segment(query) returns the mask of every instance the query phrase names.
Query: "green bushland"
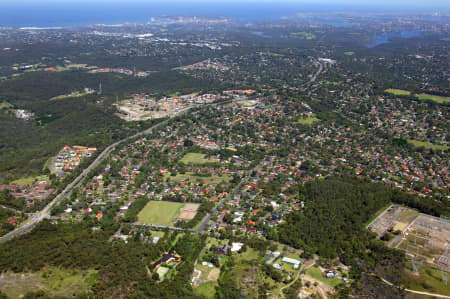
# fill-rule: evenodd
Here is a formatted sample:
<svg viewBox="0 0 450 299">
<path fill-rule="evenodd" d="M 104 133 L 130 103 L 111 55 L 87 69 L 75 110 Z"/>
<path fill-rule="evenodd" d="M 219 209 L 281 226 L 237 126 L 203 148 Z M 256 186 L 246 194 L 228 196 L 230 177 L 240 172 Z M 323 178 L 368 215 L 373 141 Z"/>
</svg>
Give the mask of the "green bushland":
<svg viewBox="0 0 450 299">
<path fill-rule="evenodd" d="M 47 221 L 43 222 L 30 233 L 22 236 L 0 245 L 0 267 L 3 272 L 34 272 L 41 271 L 50 267 L 59 267 L 68 271 L 87 271 L 95 268 L 98 272 L 98 279 L 91 288 L 93 298 L 113 298 L 129 296 L 135 298 L 193 298 L 192 288 L 188 287 L 194 263 L 204 245 L 207 236 L 196 234 L 184 234 L 172 248 L 182 257 L 182 262 L 177 267 L 172 279 L 160 283 L 148 278 L 146 266 L 151 270 L 153 262 L 159 259 L 162 253 L 171 249 L 167 240 L 162 240 L 155 245 L 144 244 L 137 238 L 130 238 L 127 244 L 123 242 L 110 242 L 109 238 L 120 226 L 113 222 L 114 213 L 110 215 L 105 215 L 100 223 L 94 220 L 71 224 L 61 223 L 54 225 Z M 92 225 L 96 225 L 102 229 L 96 231 L 92 230 Z M 38 297 L 35 293 L 31 298 Z"/>
</svg>

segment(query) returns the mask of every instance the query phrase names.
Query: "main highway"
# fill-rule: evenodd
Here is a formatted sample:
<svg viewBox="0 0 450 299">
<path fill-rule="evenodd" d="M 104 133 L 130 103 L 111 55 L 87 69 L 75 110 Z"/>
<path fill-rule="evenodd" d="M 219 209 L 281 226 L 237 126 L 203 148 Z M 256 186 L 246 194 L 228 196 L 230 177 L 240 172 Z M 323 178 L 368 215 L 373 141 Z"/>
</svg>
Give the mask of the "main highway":
<svg viewBox="0 0 450 299">
<path fill-rule="evenodd" d="M 196 106 L 194 105 L 182 109 L 170 118 L 160 122 L 151 127 L 132 136 L 125 138 L 110 145 L 102 151 L 92 163 L 77 177 L 69 184 L 64 189 L 61 193 L 60 193 L 39 212 L 33 215 L 29 220 L 19 227 L 1 237 L 0 238 L 0 244 L 4 243 L 14 238 L 22 235 L 32 230 L 42 221 L 50 216 L 51 209 L 71 194 L 73 189 L 81 185 L 81 184 L 89 173 L 97 167 L 102 161 L 106 159 L 117 146 L 122 143 L 143 135 L 149 134 L 155 129 L 168 123 L 172 118 L 181 114 Z"/>
</svg>

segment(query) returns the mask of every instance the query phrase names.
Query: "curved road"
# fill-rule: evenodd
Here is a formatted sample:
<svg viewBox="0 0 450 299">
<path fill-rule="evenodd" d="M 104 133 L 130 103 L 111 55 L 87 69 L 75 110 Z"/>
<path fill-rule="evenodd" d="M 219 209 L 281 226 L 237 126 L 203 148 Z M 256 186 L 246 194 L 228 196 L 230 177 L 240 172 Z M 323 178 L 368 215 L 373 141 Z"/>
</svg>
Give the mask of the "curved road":
<svg viewBox="0 0 450 299">
<path fill-rule="evenodd" d="M 43 220 L 49 217 L 50 215 L 51 208 L 56 205 L 65 198 L 70 195 L 74 188 L 80 186 L 83 181 L 89 172 L 99 165 L 104 159 L 108 157 L 115 148 L 121 143 L 140 136 L 151 133 L 156 128 L 169 122 L 170 118 L 169 118 L 147 129 L 132 136 L 125 138 L 110 145 L 106 148 L 103 151 L 87 168 L 83 170 L 81 174 L 76 178 L 59 194 L 42 210 L 34 215 L 30 220 L 21 226 L 1 237 L 0 238 L 0 244 L 4 243 L 14 238 L 22 235 L 30 231 L 38 225 Z M 183 109 L 173 116 L 171 118 L 175 117 L 185 112 L 194 107 L 195 106 L 190 106 Z"/>
</svg>

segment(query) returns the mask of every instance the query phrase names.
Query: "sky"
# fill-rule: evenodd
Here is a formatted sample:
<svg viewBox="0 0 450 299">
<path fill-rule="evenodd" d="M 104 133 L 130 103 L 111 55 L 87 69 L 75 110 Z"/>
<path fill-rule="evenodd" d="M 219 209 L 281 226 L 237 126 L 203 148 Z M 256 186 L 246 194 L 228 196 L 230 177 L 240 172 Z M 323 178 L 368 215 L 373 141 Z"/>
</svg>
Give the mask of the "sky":
<svg viewBox="0 0 450 299">
<path fill-rule="evenodd" d="M 450 7 L 450 1 L 446 0 L 429 0 L 425 1 L 421 0 L 37 0 L 0 0 L 0 6 L 20 6 L 24 5 L 39 6 L 50 4 L 63 6 L 69 4 L 73 5 L 90 4 L 106 4 L 110 5 L 119 4 L 130 4 L 134 3 L 141 4 L 160 3 L 173 4 L 187 3 L 196 4 L 206 4 L 210 5 L 214 3 L 223 4 L 244 4 L 248 3 L 259 4 L 263 3 L 280 5 L 285 4 L 327 4 L 336 5 L 343 4 L 347 5 L 387 7 L 392 6 L 399 6 L 434 7 Z"/>
</svg>

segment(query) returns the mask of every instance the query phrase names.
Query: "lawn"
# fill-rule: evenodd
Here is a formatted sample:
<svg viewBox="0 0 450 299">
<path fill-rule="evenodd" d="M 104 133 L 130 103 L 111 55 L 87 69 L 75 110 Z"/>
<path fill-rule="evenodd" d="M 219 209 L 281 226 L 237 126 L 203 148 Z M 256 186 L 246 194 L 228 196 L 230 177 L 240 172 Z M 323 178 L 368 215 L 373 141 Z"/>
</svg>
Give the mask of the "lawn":
<svg viewBox="0 0 450 299">
<path fill-rule="evenodd" d="M 185 203 L 174 202 L 160 201 L 150 201 L 140 212 L 138 215 L 138 222 L 149 224 L 152 224 L 164 226 L 173 226 L 174 222 L 173 221 L 179 214 L 183 207 L 184 207 Z"/>
<path fill-rule="evenodd" d="M 348 52 L 344 52 L 344 55 L 351 56 L 355 54 L 355 52 L 349 51 Z"/>
<path fill-rule="evenodd" d="M 423 94 L 418 94 L 417 97 L 421 100 L 431 100 L 437 103 L 442 103 L 440 104 L 446 103 L 450 103 L 450 97 L 439 96 L 422 93 Z"/>
<path fill-rule="evenodd" d="M 205 159 L 206 154 L 196 153 L 188 153 L 184 155 L 184 157 L 179 161 L 182 162 L 185 164 L 198 164 L 215 163 L 220 161 L 217 159 Z"/>
<path fill-rule="evenodd" d="M 420 148 L 418 147 L 423 147 L 426 149 L 431 149 L 431 148 L 439 150 L 446 150 L 449 148 L 448 146 L 433 144 L 431 146 L 429 142 L 420 141 L 418 140 L 408 139 L 407 141 L 415 147 Z"/>
<path fill-rule="evenodd" d="M 245 260 L 248 261 L 261 259 L 261 257 L 259 255 L 259 251 L 256 250 L 248 247 L 246 251 L 237 255 L 237 260 L 241 261 Z"/>
<path fill-rule="evenodd" d="M 316 122 L 320 121 L 321 120 L 317 118 L 313 115 L 309 115 L 306 117 L 301 117 L 298 121 L 299 124 L 306 125 L 310 125 Z"/>
<path fill-rule="evenodd" d="M 411 92 L 406 90 L 396 89 L 386 89 L 385 92 L 390 93 L 396 95 L 411 95 Z"/>
<path fill-rule="evenodd" d="M 307 274 L 315 279 L 320 281 L 332 287 L 334 287 L 342 283 L 342 281 L 338 279 L 334 278 L 335 279 L 330 279 L 323 276 L 322 273 L 319 268 L 315 267 L 311 267 L 306 271 L 306 275 Z"/>
<path fill-rule="evenodd" d="M 43 181 L 49 181 L 49 177 L 45 175 L 40 175 L 42 176 L 33 177 L 21 178 L 11 182 L 11 184 L 16 185 L 32 185 L 36 180 L 36 182 Z"/>
<path fill-rule="evenodd" d="M 450 97 L 440 96 L 423 93 L 419 94 L 413 95 L 422 101 L 426 100 L 430 100 L 441 104 L 450 103 Z M 406 90 L 396 89 L 386 89 L 385 92 L 390 93 L 396 95 L 404 96 L 407 95 L 411 95 L 411 92 Z"/>
<path fill-rule="evenodd" d="M 82 294 L 88 292 L 91 286 L 97 281 L 98 277 L 97 271 L 91 270 L 82 271 L 76 270 L 68 270 L 57 268 L 49 268 L 38 272 L 30 273 L 5 273 L 0 281 L 0 289 L 10 298 L 21 298 L 26 292 L 35 292 L 39 290 L 45 290 L 50 296 L 65 297 L 77 297 Z"/>
<path fill-rule="evenodd" d="M 210 281 L 200 285 L 196 288 L 194 289 L 194 293 L 199 296 L 202 296 L 206 298 L 214 298 L 215 292 L 215 287 L 219 284 L 215 281 Z"/>
</svg>

